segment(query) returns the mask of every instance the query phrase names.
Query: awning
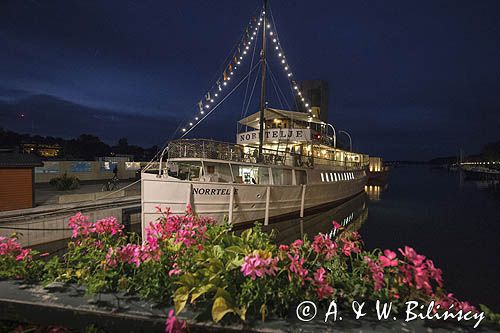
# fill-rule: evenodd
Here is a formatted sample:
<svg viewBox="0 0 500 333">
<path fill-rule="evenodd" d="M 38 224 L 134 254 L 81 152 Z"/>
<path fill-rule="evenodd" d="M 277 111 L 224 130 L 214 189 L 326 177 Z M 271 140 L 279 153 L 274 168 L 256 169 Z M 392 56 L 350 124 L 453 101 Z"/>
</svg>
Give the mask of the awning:
<svg viewBox="0 0 500 333">
<path fill-rule="evenodd" d="M 285 118 L 290 119 L 293 121 L 309 122 L 318 124 L 322 124 L 324 122 L 317 118 L 311 117 L 306 113 L 302 112 L 283 110 L 270 108 L 266 108 L 264 112 L 264 119 Z M 259 111 L 240 120 L 239 123 L 243 125 L 257 129 L 259 128 L 260 115 L 260 111 Z"/>
</svg>

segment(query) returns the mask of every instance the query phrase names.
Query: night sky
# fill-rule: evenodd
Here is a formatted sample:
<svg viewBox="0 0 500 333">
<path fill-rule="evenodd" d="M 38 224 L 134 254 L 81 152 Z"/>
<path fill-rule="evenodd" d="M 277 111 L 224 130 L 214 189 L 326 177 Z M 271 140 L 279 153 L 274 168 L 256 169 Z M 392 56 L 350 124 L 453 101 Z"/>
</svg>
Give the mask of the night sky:
<svg viewBox="0 0 500 333">
<path fill-rule="evenodd" d="M 121 137 L 128 137 L 129 142 L 146 146 L 163 143 L 179 125 L 197 113 L 196 103 L 213 83 L 224 59 L 260 6 L 260 1 L 133 1 L 89 0 L 83 1 L 1 0 L 0 8 L 0 127 L 20 132 L 71 138 L 83 133 L 95 134 L 111 144 Z M 444 155 L 456 155 L 461 147 L 467 155 L 478 152 L 482 144 L 500 139 L 500 1 L 330 1 L 308 1 L 270 0 L 279 35 L 296 79 L 322 79 L 330 81 L 330 121 L 339 129 L 346 129 L 352 134 L 355 149 L 389 159 L 427 159 Z M 237 120 L 241 115 L 245 84 L 190 136 L 234 141 Z M 273 100 L 273 88 L 269 87 L 269 105 L 279 107 Z M 271 69 L 276 76 L 284 76 L 280 67 Z M 257 111 L 257 100 L 248 112 Z"/>
</svg>

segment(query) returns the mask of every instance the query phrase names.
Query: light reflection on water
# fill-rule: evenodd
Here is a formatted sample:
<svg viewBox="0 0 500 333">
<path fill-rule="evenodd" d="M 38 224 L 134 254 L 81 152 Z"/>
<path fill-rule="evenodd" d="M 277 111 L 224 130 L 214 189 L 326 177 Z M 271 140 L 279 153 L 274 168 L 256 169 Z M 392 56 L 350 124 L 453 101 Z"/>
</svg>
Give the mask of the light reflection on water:
<svg viewBox="0 0 500 333">
<path fill-rule="evenodd" d="M 443 269 L 445 282 L 448 289 L 458 297 L 470 301 L 475 304 L 484 303 L 500 313 L 500 295 L 496 286 L 500 273 L 497 256 L 500 250 L 500 182 L 491 180 L 468 180 L 459 172 L 432 169 L 427 166 L 400 166 L 390 171 L 389 183 L 367 184 L 364 193 L 337 207 L 300 219 L 295 219 L 270 225 L 268 229 L 274 229 L 278 231 L 276 243 L 287 243 L 306 235 L 310 240 L 318 233 L 330 233 L 332 229 L 332 220 L 339 222 L 348 221 L 347 225 L 359 230 L 367 251 L 377 248 L 398 250 L 406 245 L 414 247 L 417 251 L 432 259 L 437 266 Z"/>
<path fill-rule="evenodd" d="M 310 240 L 319 233 L 329 234 L 330 236 L 334 236 L 332 222 L 335 221 L 344 226 L 357 231 L 368 218 L 367 194 L 361 193 L 348 201 L 328 210 L 301 218 L 274 223 L 263 229 L 266 230 L 273 230 L 277 231 L 275 242 L 279 244 L 284 243 L 290 243 L 297 239 L 307 236 Z"/>
</svg>

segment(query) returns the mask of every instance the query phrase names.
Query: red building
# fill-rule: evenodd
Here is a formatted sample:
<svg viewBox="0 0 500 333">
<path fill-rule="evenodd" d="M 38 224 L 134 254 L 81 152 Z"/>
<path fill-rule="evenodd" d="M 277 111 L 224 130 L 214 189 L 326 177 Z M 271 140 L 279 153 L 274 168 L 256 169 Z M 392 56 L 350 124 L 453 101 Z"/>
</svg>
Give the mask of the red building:
<svg viewBox="0 0 500 333">
<path fill-rule="evenodd" d="M 34 188 L 34 168 L 38 166 L 44 166 L 38 157 L 32 154 L 21 154 L 10 151 L 0 151 L 0 211 L 4 211 L 34 207 L 35 203 Z"/>
</svg>

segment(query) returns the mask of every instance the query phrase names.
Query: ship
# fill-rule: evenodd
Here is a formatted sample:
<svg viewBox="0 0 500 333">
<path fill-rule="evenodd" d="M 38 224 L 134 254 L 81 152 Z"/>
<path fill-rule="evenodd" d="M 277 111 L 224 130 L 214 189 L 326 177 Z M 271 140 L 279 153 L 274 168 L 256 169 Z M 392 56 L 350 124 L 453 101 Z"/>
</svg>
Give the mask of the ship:
<svg viewBox="0 0 500 333">
<path fill-rule="evenodd" d="M 271 222 L 292 217 L 299 217 L 343 203 L 364 191 L 369 161 L 368 155 L 352 151 L 352 140 L 349 149 L 338 148 L 335 126 L 321 119 L 319 108 L 312 105 L 294 77 L 275 28 L 274 20 L 269 14 L 268 2 L 264 1 L 256 16 L 252 17 L 234 54 L 229 57 L 229 61 L 220 77 L 199 103 L 196 113 L 180 131 L 180 137 L 171 141 L 159 151 L 158 158 L 141 171 L 141 196 L 143 233 L 146 225 L 159 217 L 159 209 L 168 208 L 172 214 L 183 214 L 187 207 L 197 214 L 240 226 L 261 222 L 267 225 Z M 213 140 L 188 138 L 200 122 L 213 112 L 224 100 L 223 95 L 237 79 L 236 73 L 252 48 L 260 48 L 259 62 L 250 64 L 249 74 L 260 68 L 260 98 L 258 110 L 252 114 L 240 118 L 234 143 Z M 295 98 L 296 110 L 270 107 L 266 98 L 268 58 L 271 51 L 281 65 Z"/>
</svg>

